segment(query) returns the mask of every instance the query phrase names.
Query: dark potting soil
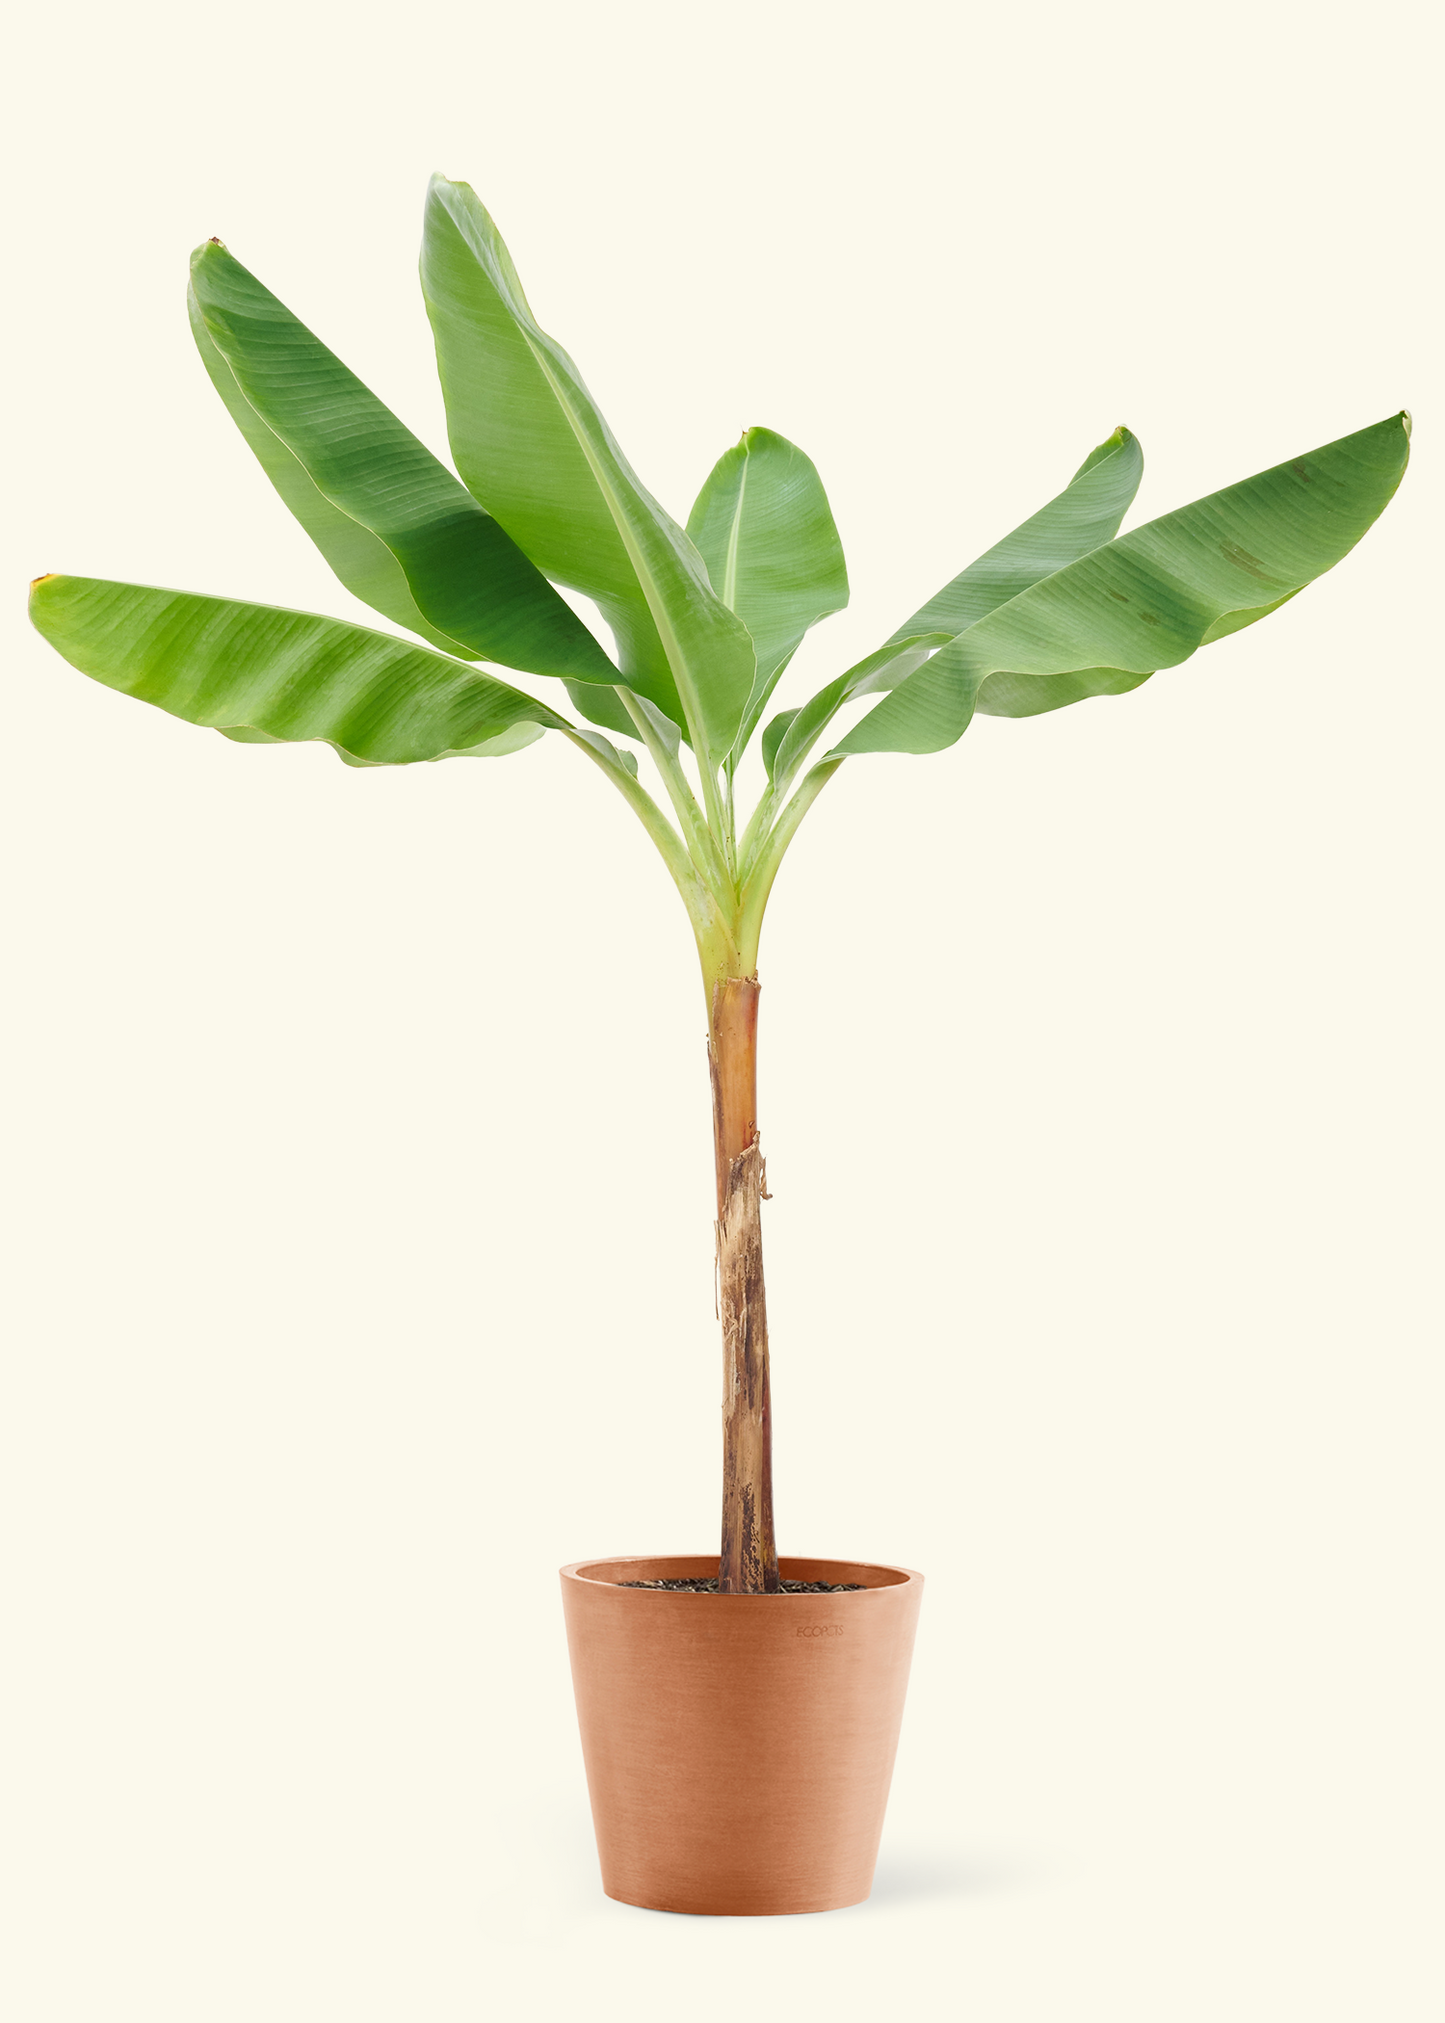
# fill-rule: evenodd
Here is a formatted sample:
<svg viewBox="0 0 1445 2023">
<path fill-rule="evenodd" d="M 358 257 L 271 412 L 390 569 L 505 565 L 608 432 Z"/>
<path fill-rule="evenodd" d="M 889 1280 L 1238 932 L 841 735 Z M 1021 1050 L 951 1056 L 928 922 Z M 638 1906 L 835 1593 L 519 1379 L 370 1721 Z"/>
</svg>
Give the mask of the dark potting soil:
<svg viewBox="0 0 1445 2023">
<path fill-rule="evenodd" d="M 719 1589 L 718 1577 L 714 1576 L 647 1580 L 613 1583 L 624 1587 L 654 1590 L 697 1593 L 717 1593 Z M 789 1595 L 812 1594 L 829 1594 L 862 1590 L 863 1583 L 831 1583 L 823 1581 L 782 1580 L 781 1593 Z"/>
</svg>

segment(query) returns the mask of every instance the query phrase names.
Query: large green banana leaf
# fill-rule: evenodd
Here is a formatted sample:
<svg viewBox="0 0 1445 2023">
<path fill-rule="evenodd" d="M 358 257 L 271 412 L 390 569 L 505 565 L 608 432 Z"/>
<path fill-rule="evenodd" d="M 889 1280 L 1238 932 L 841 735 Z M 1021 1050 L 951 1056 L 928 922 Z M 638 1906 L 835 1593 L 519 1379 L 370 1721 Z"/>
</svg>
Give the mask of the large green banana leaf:
<svg viewBox="0 0 1445 2023">
<path fill-rule="evenodd" d="M 1090 453 L 1065 490 L 958 575 L 896 631 L 886 644 L 821 690 L 797 712 L 785 712 L 768 726 L 763 739 L 764 758 L 776 792 L 782 793 L 838 709 L 861 695 L 897 687 L 962 629 L 1037 581 L 1112 539 L 1136 491 L 1144 464 L 1137 439 L 1122 426 Z"/>
<path fill-rule="evenodd" d="M 32 585 L 29 613 L 38 629 L 72 665 L 106 685 L 154 704 L 186 721 L 226 731 L 265 734 L 242 741 L 325 740 L 345 756 L 379 765 L 518 749 L 518 725 L 567 728 L 565 721 L 534 699 L 466 665 L 388 635 L 309 613 L 98 579 L 50 574 Z"/>
<path fill-rule="evenodd" d="M 1025 589 L 1113 539 L 1139 485 L 1144 465 L 1140 443 L 1122 426 L 1091 452 L 1065 490 L 966 568 L 892 634 L 889 645 L 925 633 L 943 632 L 952 637 Z"/>
<path fill-rule="evenodd" d="M 547 575 L 594 598 L 616 635 L 625 683 L 686 729 L 701 758 L 716 766 L 727 755 L 747 705 L 754 674 L 753 644 L 743 624 L 714 593 L 697 550 L 635 476 L 569 356 L 534 320 L 509 255 L 489 215 L 468 185 L 435 177 L 426 204 L 421 265 L 423 290 L 432 322 L 454 460 L 465 484 Z M 618 726 L 615 709 L 597 719 Z"/>
<path fill-rule="evenodd" d="M 1122 693 L 1216 640 L 1265 616 L 1339 561 L 1365 533 L 1397 489 L 1408 459 L 1409 417 L 1402 414 L 1244 481 L 1134 530 L 1027 588 L 961 632 L 863 718 L 834 750 L 843 754 L 888 751 L 925 753 L 943 749 L 962 736 L 975 712 L 1024 717 L 1095 695 Z"/>
<path fill-rule="evenodd" d="M 440 649 L 470 658 L 478 657 L 471 650 L 429 625 L 417 606 L 402 567 L 390 549 L 366 528 L 328 501 L 307 475 L 304 465 L 264 423 L 242 393 L 231 370 L 209 336 L 192 293 L 188 289 L 188 306 L 195 343 L 212 383 L 283 502 L 303 526 L 345 587 L 362 601 Z"/>
<path fill-rule="evenodd" d="M 742 753 L 780 676 L 808 629 L 822 618 L 847 606 L 849 587 L 844 556 L 823 486 L 813 463 L 801 450 L 773 431 L 754 426 L 720 459 L 702 488 L 685 530 L 702 556 L 714 591 L 744 622 L 754 642 L 756 673 L 735 741 L 734 756 Z"/>
<path fill-rule="evenodd" d="M 379 611 L 447 650 L 535 672 L 611 684 L 618 674 L 583 622 L 491 515 L 353 374 L 217 240 L 192 255 L 188 303 L 194 335 L 207 372 L 277 490 L 348 588 Z"/>
</svg>

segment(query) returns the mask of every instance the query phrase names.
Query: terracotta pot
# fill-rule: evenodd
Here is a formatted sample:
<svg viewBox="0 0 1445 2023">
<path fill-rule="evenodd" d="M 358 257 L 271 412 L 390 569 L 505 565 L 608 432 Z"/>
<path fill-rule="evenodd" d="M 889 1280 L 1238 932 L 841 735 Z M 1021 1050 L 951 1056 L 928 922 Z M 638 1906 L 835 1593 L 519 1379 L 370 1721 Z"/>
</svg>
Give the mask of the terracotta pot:
<svg viewBox="0 0 1445 2023">
<path fill-rule="evenodd" d="M 560 1570 L 581 1736 L 605 1891 L 617 1900 L 647 1908 L 710 1915 L 765 1915 L 821 1911 L 859 1903 L 870 1893 L 900 1725 L 923 1580 L 907 1569 L 827 1560 L 783 1559 L 781 1578 L 862 1583 L 857 1593 L 803 1596 L 742 1596 L 637 1590 L 617 1582 L 713 1575 L 717 1559 L 698 1555 L 581 1561 Z"/>
</svg>

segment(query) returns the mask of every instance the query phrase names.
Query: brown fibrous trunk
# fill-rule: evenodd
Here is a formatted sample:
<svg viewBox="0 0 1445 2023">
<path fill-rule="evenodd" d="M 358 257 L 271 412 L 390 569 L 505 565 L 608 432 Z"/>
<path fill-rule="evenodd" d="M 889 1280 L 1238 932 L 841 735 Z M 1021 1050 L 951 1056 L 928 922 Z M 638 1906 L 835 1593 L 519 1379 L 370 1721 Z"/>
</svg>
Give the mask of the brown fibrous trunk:
<svg viewBox="0 0 1445 2023">
<path fill-rule="evenodd" d="M 756 976 L 720 980 L 713 989 L 709 1037 L 709 1059 L 713 1096 L 716 1171 L 718 1292 L 724 1358 L 722 1540 L 719 1573 L 719 1591 L 738 1593 L 778 1592 L 779 1578 L 772 1503 L 769 1368 L 761 1235 L 761 1200 L 766 1197 L 766 1179 L 756 1120 L 756 1035 L 759 988 Z"/>
</svg>

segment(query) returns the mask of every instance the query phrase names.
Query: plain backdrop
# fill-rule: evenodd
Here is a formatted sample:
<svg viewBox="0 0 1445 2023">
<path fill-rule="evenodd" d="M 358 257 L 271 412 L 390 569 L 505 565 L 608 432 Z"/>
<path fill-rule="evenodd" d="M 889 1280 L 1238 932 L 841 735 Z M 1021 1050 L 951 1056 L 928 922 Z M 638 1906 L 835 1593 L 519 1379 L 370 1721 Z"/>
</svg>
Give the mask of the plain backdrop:
<svg viewBox="0 0 1445 2023">
<path fill-rule="evenodd" d="M 1437 49 L 1423 4 L 731 4 L 107 6 L 89 0 L 11 31 L 6 519 L 8 1331 L 3 1418 L 3 2001 L 10 2023 L 458 2023 L 495 2018 L 964 2017 L 983 2023 L 1426 2023 L 1441 2016 L 1440 1268 L 1440 340 Z M 505 761 L 351 772 L 323 748 L 245 749 L 88 683 L 24 625 L 24 582 L 45 569 L 133 578 L 380 621 L 350 600 L 269 489 L 195 358 L 182 301 L 188 250 L 217 233 L 443 456 L 446 432 L 414 266 L 427 175 L 472 180 L 505 232 L 541 322 L 571 348 L 643 478 L 678 516 L 742 426 L 769 424 L 816 459 L 848 550 L 854 601 L 800 652 L 778 701 L 801 701 L 1060 485 L 1118 422 L 1146 447 L 1137 521 L 1410 406 L 1415 467 L 1359 551 L 1281 614 L 1133 693 L 1022 723 L 982 720 L 946 755 L 853 760 L 805 824 L 778 885 L 763 943 L 762 1109 L 782 1548 L 906 1562 L 930 1581 L 875 1897 L 830 1917 L 711 1923 L 625 1909 L 599 1893 L 554 1571 L 584 1554 L 707 1549 L 717 1534 L 718 1385 L 702 1000 L 682 909 L 624 803 L 557 739 Z"/>
</svg>

